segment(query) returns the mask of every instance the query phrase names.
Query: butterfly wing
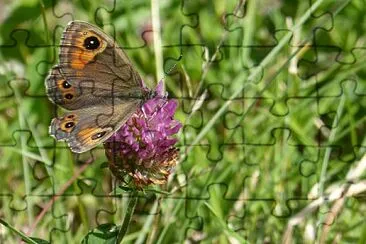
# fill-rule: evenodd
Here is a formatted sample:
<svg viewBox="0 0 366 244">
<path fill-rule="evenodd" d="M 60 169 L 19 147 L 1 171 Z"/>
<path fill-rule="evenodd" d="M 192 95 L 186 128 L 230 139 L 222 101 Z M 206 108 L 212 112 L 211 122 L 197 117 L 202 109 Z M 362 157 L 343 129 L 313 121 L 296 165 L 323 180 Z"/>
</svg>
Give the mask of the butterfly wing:
<svg viewBox="0 0 366 244">
<path fill-rule="evenodd" d="M 137 100 L 131 101 L 119 104 L 113 107 L 102 107 L 104 106 L 92 107 L 71 111 L 62 116 L 52 120 L 50 128 L 50 134 L 58 140 L 66 141 L 72 151 L 77 153 L 81 153 L 89 150 L 108 139 L 111 135 L 123 125 L 136 110 L 138 108 L 139 104 Z"/>
<path fill-rule="evenodd" d="M 51 101 L 64 108 L 70 110 L 74 110 L 91 106 L 109 103 L 115 98 L 119 98 L 121 100 L 133 98 L 143 100 L 141 84 L 141 78 L 122 49 L 117 47 L 114 41 L 100 29 L 88 23 L 80 21 L 73 21 L 68 24 L 63 33 L 59 58 L 60 62 L 57 66 L 53 67 L 46 81 L 46 91 Z"/>
<path fill-rule="evenodd" d="M 121 127 L 136 110 L 143 101 L 142 79 L 132 65 L 124 51 L 116 46 L 115 42 L 100 29 L 88 23 L 79 21 L 73 21 L 68 24 L 62 36 L 60 53 L 59 57 L 60 61 L 59 65 L 54 66 L 46 80 L 46 91 L 51 101 L 64 108 L 72 111 L 52 120 L 49 133 L 59 140 L 66 140 L 72 151 L 80 153 L 91 149 L 108 139 L 113 133 Z"/>
</svg>

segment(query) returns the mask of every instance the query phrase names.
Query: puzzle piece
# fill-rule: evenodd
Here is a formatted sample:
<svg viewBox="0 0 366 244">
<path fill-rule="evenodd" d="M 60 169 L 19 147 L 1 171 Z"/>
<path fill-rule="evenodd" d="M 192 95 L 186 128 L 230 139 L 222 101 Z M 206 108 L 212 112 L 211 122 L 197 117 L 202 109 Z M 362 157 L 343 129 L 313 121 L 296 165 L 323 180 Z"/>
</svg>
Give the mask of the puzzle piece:
<svg viewBox="0 0 366 244">
<path fill-rule="evenodd" d="M 362 1 L 342 2 L 312 0 L 293 3 L 267 0 L 253 1 L 139 1 L 115 1 L 83 2 L 48 1 L 27 3 L 0 3 L 0 8 L 6 10 L 0 18 L 0 152 L 1 159 L 0 171 L 3 187 L 0 193 L 0 218 L 26 234 L 57 243 L 81 242 L 92 231 L 94 238 L 116 235 L 132 195 L 129 189 L 116 187 L 127 183 L 116 181 L 108 168 L 103 145 L 83 154 L 73 154 L 65 143 L 55 141 L 49 135 L 50 119 L 64 113 L 51 103 L 45 93 L 44 82 L 50 68 L 58 62 L 61 35 L 68 22 L 77 19 L 86 20 L 101 27 L 126 53 L 149 87 L 154 87 L 153 77 L 163 78 L 169 95 L 180 103 L 175 117 L 184 124 L 178 136 L 180 153 L 179 163 L 166 185 L 145 189 L 140 193 L 125 242 L 228 242 L 233 243 L 256 242 L 276 243 L 338 241 L 358 242 L 362 233 L 364 184 L 363 180 L 365 144 L 364 135 L 366 86 L 363 67 L 365 53 Z M 98 95 L 95 88 L 101 81 L 92 74 L 84 79 L 91 88 L 82 90 L 84 84 L 77 87 L 82 95 L 89 95 L 96 101 L 112 99 Z M 0 242 L 11 243 L 21 239 L 1 224 Z M 133 75 L 130 69 L 114 59 L 108 68 Z M 156 20 L 160 20 L 160 41 L 156 42 L 153 30 Z M 356 167 L 360 175 L 350 179 L 351 168 Z M 164 73 L 159 74 L 154 64 L 162 62 Z M 336 197 L 331 193 L 342 188 L 344 193 Z M 105 119 L 108 111 L 101 111 L 97 118 Z M 108 117 L 116 115 L 113 110 Z M 345 183 L 349 191 L 343 189 Z"/>
</svg>

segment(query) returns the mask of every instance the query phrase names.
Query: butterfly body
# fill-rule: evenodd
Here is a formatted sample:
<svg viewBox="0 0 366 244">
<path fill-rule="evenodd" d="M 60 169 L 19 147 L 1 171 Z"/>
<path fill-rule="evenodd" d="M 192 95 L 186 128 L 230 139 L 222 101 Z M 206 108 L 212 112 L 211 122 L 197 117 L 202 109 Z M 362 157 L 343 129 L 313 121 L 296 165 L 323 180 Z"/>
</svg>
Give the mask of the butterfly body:
<svg viewBox="0 0 366 244">
<path fill-rule="evenodd" d="M 61 116 L 53 119 L 50 126 L 50 134 L 58 140 L 65 140 L 73 151 L 79 153 L 89 150 L 106 140 L 127 121 L 134 112 L 148 99 L 154 95 L 151 91 L 143 87 L 141 77 L 133 67 L 125 52 L 117 46 L 114 40 L 97 27 L 83 21 L 72 21 L 66 27 L 61 40 L 59 59 L 59 64 L 53 67 L 45 82 L 47 95 L 52 102 L 69 111 Z"/>
</svg>

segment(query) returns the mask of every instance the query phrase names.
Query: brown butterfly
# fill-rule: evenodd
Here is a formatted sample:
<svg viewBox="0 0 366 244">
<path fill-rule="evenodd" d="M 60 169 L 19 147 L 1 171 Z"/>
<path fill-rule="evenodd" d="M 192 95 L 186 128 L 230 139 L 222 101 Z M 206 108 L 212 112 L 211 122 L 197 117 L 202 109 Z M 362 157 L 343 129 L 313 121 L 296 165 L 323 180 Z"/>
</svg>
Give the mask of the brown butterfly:
<svg viewBox="0 0 366 244">
<path fill-rule="evenodd" d="M 132 114 L 142 105 L 145 100 L 152 96 L 152 92 L 143 88 L 141 77 L 133 67 L 125 52 L 117 46 L 114 40 L 97 27 L 82 21 L 73 21 L 68 24 L 63 33 L 60 46 L 59 64 L 53 67 L 45 82 L 48 97 L 54 103 L 69 111 L 62 116 L 53 119 L 50 126 L 50 134 L 58 140 L 65 140 L 73 152 L 82 153 L 95 147 L 106 140 L 127 121 Z"/>
</svg>

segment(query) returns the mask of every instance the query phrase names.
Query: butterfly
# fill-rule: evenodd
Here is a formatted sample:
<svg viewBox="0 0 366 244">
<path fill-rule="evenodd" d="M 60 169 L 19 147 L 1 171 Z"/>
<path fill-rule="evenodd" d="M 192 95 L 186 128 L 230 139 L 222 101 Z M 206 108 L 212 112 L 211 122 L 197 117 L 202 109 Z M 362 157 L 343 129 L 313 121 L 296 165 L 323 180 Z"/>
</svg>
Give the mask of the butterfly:
<svg viewBox="0 0 366 244">
<path fill-rule="evenodd" d="M 69 110 L 65 114 L 52 120 L 49 132 L 55 139 L 65 141 L 73 152 L 80 153 L 90 150 L 106 140 L 123 125 L 146 100 L 154 96 L 153 92 L 145 88 L 140 76 L 131 63 L 125 52 L 117 46 L 115 41 L 99 28 L 86 22 L 80 21 L 71 21 L 66 27 L 62 35 L 60 46 L 59 63 L 53 67 L 45 81 L 46 92 L 50 100 L 64 109 Z"/>
</svg>

